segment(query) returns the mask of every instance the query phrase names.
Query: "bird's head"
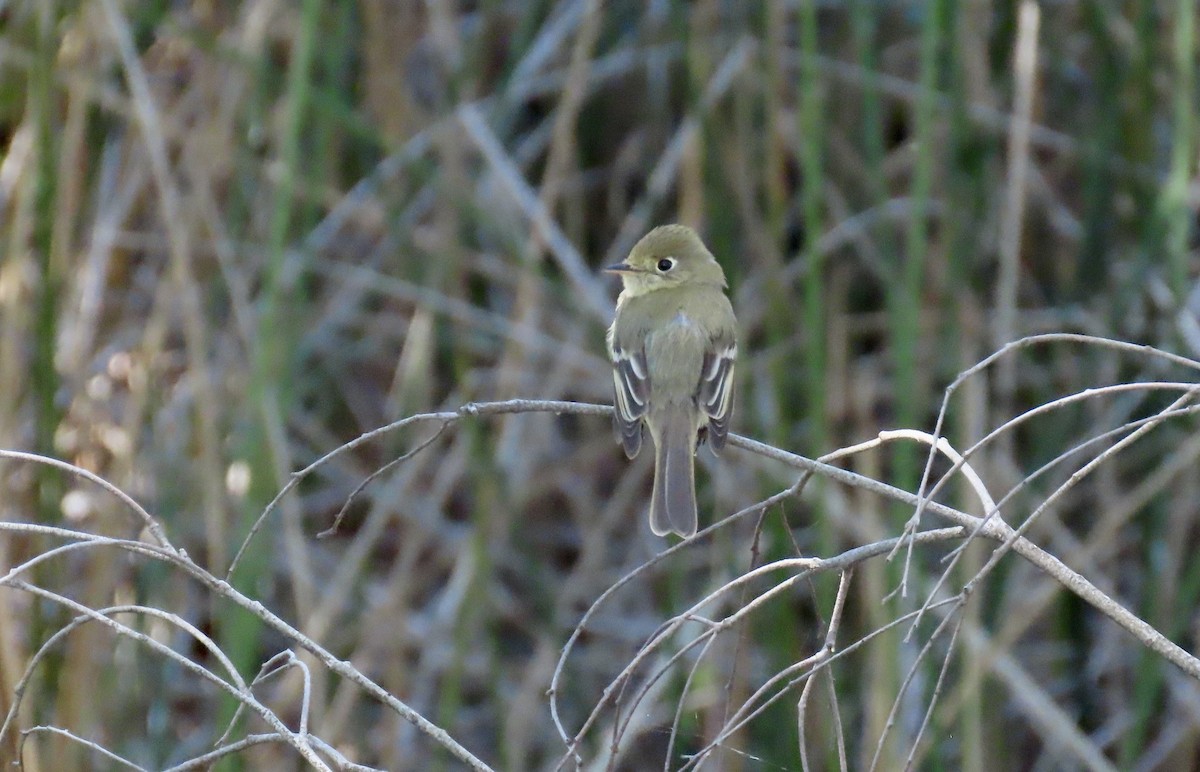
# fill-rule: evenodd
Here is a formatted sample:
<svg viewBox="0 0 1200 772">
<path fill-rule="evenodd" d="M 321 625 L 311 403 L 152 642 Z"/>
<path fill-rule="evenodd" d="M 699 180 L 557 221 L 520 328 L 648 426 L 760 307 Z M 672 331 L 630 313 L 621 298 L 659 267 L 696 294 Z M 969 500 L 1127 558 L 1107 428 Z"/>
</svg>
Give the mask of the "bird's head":
<svg viewBox="0 0 1200 772">
<path fill-rule="evenodd" d="M 632 296 L 688 284 L 713 286 L 724 289 L 726 281 L 722 268 L 693 229 L 685 225 L 671 224 L 654 228 L 637 242 L 624 262 L 604 269 L 621 275 L 625 292 Z"/>
</svg>

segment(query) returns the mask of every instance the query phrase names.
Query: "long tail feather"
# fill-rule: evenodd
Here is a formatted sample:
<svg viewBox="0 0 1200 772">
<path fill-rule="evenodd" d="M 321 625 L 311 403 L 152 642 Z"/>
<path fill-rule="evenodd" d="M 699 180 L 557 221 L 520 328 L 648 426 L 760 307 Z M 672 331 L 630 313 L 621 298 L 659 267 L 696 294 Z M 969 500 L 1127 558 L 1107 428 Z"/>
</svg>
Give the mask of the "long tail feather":
<svg viewBox="0 0 1200 772">
<path fill-rule="evenodd" d="M 651 530 L 658 535 L 675 532 L 687 539 L 697 531 L 697 512 L 694 471 L 695 429 L 684 409 L 666 411 L 663 416 L 655 447 L 655 472 L 650 513 Z"/>
</svg>

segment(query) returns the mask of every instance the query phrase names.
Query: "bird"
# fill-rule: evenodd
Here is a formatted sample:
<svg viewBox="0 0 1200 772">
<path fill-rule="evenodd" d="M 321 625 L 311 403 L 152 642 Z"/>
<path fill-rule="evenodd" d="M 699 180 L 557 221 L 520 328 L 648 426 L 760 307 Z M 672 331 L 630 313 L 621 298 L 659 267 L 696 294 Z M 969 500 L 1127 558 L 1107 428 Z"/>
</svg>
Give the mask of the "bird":
<svg viewBox="0 0 1200 772">
<path fill-rule="evenodd" d="M 733 407 L 737 335 L 734 311 L 725 291 L 728 285 L 722 268 L 695 230 L 682 224 L 659 225 L 640 239 L 623 262 L 604 269 L 620 276 L 622 284 L 614 319 L 605 339 L 612 364 L 615 394 L 613 427 L 617 440 L 630 460 L 639 454 L 645 426 L 655 444 L 655 471 L 649 511 L 650 529 L 659 537 L 674 532 L 687 539 L 697 531 L 694 465 L 694 452 L 705 437 L 715 454 L 725 446 Z"/>
</svg>

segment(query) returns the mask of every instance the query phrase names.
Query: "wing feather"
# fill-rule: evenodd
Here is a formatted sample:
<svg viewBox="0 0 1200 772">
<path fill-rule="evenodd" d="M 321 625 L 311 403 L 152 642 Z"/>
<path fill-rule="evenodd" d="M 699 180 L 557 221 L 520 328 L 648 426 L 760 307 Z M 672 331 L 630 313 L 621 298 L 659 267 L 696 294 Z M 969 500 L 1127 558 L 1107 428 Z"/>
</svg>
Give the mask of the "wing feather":
<svg viewBox="0 0 1200 772">
<path fill-rule="evenodd" d="M 615 399 L 614 420 L 614 432 L 629 458 L 635 457 L 640 450 L 642 435 L 642 420 L 647 411 L 650 389 L 647 364 L 644 350 L 632 351 L 623 350 L 613 342 L 611 346 Z"/>
<path fill-rule="evenodd" d="M 733 405 L 735 360 L 737 352 L 735 343 L 731 341 L 714 341 L 714 346 L 705 353 L 701 369 L 701 378 L 697 395 L 697 404 L 708 417 L 708 439 L 714 452 L 719 452 L 725 444 Z"/>
</svg>

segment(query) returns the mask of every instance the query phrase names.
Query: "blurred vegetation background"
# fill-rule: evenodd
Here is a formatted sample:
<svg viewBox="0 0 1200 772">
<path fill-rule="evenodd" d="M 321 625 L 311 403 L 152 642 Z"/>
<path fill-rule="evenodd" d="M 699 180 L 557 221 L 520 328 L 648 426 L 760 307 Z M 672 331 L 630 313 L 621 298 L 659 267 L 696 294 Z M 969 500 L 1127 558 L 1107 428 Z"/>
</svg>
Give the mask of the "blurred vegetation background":
<svg viewBox="0 0 1200 772">
<path fill-rule="evenodd" d="M 729 276 L 742 338 L 735 431 L 813 457 L 900 426 L 931 430 L 945 386 L 1004 343 L 1045 331 L 1084 332 L 1200 356 L 1197 244 L 1197 8 L 1193 0 L 502 1 L 320 0 L 0 0 L 0 446 L 59 457 L 102 475 L 144 503 L 198 562 L 222 576 L 255 518 L 294 471 L 362 433 L 409 414 L 513 397 L 611 402 L 603 339 L 616 282 L 599 274 L 652 225 L 677 220 L 699 227 Z M 232 581 L 503 770 L 553 768 L 563 751 L 545 697 L 559 651 L 583 611 L 616 579 L 665 547 L 645 525 L 649 460 L 625 461 L 602 418 L 514 415 L 463 421 L 365 488 L 334 537 L 316 540 L 370 472 L 431 437 L 438 424 L 417 424 L 336 458 L 285 500 L 250 546 Z M 1200 757 L 1200 688 L 1013 555 L 977 593 L 915 765 L 923 769 L 1195 769 Z M 1192 418 L 1160 428 L 1077 485 L 1027 534 L 1183 646 L 1195 650 L 1200 589 L 1200 445 Z M 898 533 L 909 514 L 858 491 L 815 481 L 801 498 L 769 512 L 759 539 L 748 520 L 680 553 L 610 599 L 568 659 L 558 700 L 572 732 L 610 679 L 664 620 L 756 563 L 794 553 L 828 555 Z M 216 690 L 100 628 L 82 627 L 42 666 L 24 699 L 22 726 L 61 725 L 147 767 L 168 767 L 213 745 L 231 712 Z M 1153 359 L 1060 342 L 1021 349 L 966 385 L 951 404 L 945 432 L 961 450 L 1024 410 L 1097 385 L 1184 377 Z M 766 608 L 696 674 L 670 767 L 707 742 L 727 709 L 780 669 L 820 648 L 837 578 L 825 577 Z M 114 550 L 43 563 L 35 581 L 96 608 L 130 601 L 171 610 L 212 634 L 248 678 L 285 644 L 184 578 Z M 874 639 L 834 670 L 851 769 L 868 767 L 887 726 L 878 768 L 902 768 L 933 692 L 938 662 L 922 670 L 888 717 L 920 642 L 895 629 Z M 388 769 L 450 769 L 457 763 L 351 685 L 314 669 L 312 729 L 354 761 Z M 1090 436 L 1154 412 L 1167 398 L 1139 391 L 1060 409 L 1003 435 L 975 459 L 981 475 L 1001 493 Z M 52 469 L 0 460 L 0 516 L 134 538 L 139 528 L 110 496 Z M 736 450 L 700 469 L 701 526 L 791 484 L 778 468 Z M 29 655 L 70 615 L 9 589 L 0 594 L 0 705 L 6 710 Z M 686 668 L 661 684 L 635 732 L 612 757 L 601 728 L 584 744 L 589 768 L 660 768 Z M 711 769 L 799 769 L 794 696 L 752 722 Z M 852 642 L 920 601 L 893 595 L 899 567 L 876 559 L 854 575 L 841 637 Z M 849 458 L 851 469 L 915 490 L 926 452 L 914 446 Z M 103 769 L 100 758 L 61 738 L 37 737 L 24 750 L 32 769 Z M 1004 515 L 1017 523 L 1084 461 L 1072 461 L 1027 484 Z M 810 713 L 809 740 L 820 766 L 837 766 L 830 705 Z M 300 682 L 294 672 L 263 686 L 264 699 L 294 721 Z M 56 545 L 51 539 L 3 537 L 0 561 L 6 567 Z M 271 745 L 226 766 L 278 770 L 299 762 Z M 193 643 L 147 617 L 128 622 L 204 661 Z M 937 577 L 942 551 L 915 555 L 921 577 Z M 978 502 L 952 489 L 945 500 L 978 513 Z M 978 551 L 961 568 L 960 584 L 987 554 Z"/>
</svg>

